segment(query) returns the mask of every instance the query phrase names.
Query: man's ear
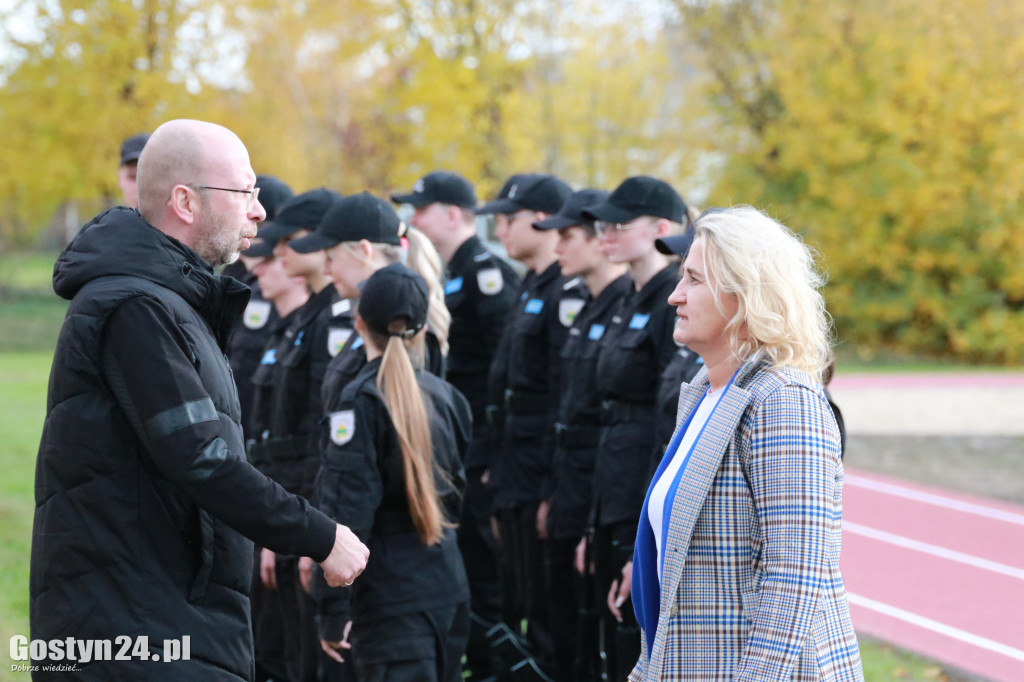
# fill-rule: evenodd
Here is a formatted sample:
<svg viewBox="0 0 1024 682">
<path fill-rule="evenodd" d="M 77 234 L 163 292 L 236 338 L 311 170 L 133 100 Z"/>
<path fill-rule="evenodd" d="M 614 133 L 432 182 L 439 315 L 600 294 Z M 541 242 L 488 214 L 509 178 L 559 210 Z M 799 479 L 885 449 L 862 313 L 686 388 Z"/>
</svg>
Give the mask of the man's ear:
<svg viewBox="0 0 1024 682">
<path fill-rule="evenodd" d="M 656 238 L 663 238 L 671 235 L 672 223 L 664 218 L 659 218 L 656 224 Z"/>
<path fill-rule="evenodd" d="M 182 222 L 190 225 L 194 223 L 196 219 L 198 210 L 198 194 L 184 185 L 177 185 L 172 188 L 171 194 L 170 205 L 171 210 L 178 219 Z"/>
</svg>

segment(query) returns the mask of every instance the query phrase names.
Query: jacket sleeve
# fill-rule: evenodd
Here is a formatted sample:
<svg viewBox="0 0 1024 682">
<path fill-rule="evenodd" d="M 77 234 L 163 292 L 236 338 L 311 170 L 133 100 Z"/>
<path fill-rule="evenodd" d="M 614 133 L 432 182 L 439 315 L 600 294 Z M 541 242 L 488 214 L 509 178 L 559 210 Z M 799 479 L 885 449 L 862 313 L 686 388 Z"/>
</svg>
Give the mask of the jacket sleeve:
<svg viewBox="0 0 1024 682">
<path fill-rule="evenodd" d="M 809 632 L 825 588 L 830 537 L 840 520 L 834 497 L 840 449 L 838 434 L 825 399 L 808 387 L 791 383 L 772 392 L 753 417 L 740 451 L 763 536 L 756 605 L 744 650 L 737 667 L 736 680 L 789 680 L 805 646 L 814 646 Z"/>
<path fill-rule="evenodd" d="M 318 561 L 324 560 L 333 548 L 336 525 L 302 498 L 291 494 L 249 465 L 242 451 L 242 437 L 228 435 L 239 428 L 227 415 L 218 412 L 201 379 L 201 363 L 171 312 L 156 299 L 140 296 L 123 303 L 109 318 L 102 348 L 102 371 L 120 408 L 127 417 L 149 460 L 147 466 L 171 483 L 214 517 L 262 546 L 279 553 L 309 556 Z"/>
</svg>

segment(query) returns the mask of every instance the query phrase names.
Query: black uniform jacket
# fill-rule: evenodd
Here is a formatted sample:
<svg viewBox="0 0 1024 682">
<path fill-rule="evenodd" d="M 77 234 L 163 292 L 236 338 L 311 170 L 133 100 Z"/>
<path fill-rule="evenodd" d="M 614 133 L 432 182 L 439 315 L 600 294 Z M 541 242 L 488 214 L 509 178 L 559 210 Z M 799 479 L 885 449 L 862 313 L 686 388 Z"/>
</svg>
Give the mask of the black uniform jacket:
<svg viewBox="0 0 1024 682">
<path fill-rule="evenodd" d="M 296 317 L 300 313 L 301 307 L 283 317 L 279 317 L 272 323 L 258 365 L 252 373 L 250 383 L 253 389 L 253 397 L 252 406 L 248 415 L 243 414 L 243 425 L 250 462 L 258 469 L 277 480 L 273 470 L 273 462 L 266 448 L 255 447 L 261 442 L 270 437 L 273 420 L 275 377 L 278 356 L 293 342 L 294 334 L 293 329 Z M 236 376 L 236 383 L 248 383 L 241 380 Z"/>
<path fill-rule="evenodd" d="M 478 237 L 472 236 L 457 249 L 448 265 L 448 279 L 445 286 L 445 302 L 451 314 L 446 378 L 470 401 L 476 429 L 484 425 L 487 400 L 487 376 L 503 332 L 519 296 L 520 279 L 510 265 L 487 249 Z M 486 458 L 476 464 L 486 466 Z M 474 468 L 474 464 L 467 462 L 467 469 Z"/>
<path fill-rule="evenodd" d="M 630 275 L 624 274 L 606 286 L 597 297 L 587 302 L 574 321 L 562 352 L 562 372 L 563 382 L 556 434 L 555 471 L 548 516 L 549 536 L 558 539 L 580 538 L 584 534 L 591 505 L 592 482 L 600 431 L 601 403 L 595 391 L 597 357 L 601 339 L 624 298 L 633 285 Z"/>
<path fill-rule="evenodd" d="M 90 680 L 174 678 L 212 680 L 251 679 L 252 657 L 248 593 L 252 567 L 252 539 L 273 550 L 325 559 L 334 544 L 335 524 L 301 498 L 289 494 L 246 462 L 237 395 L 223 349 L 249 297 L 248 288 L 235 280 L 218 276 L 195 252 L 147 224 L 134 209 L 110 209 L 87 225 L 56 262 L 54 290 L 71 301 L 57 344 L 37 465 L 30 584 L 32 639 L 148 637 L 152 652 L 162 654 L 162 640 L 191 636 L 190 662 L 104 661 L 81 664 L 75 679 Z"/>
<path fill-rule="evenodd" d="M 277 345 L 272 368 L 270 421 L 268 427 L 250 450 L 255 460 L 268 461 L 277 473 L 277 480 L 289 490 L 308 497 L 312 495 L 313 484 L 319 463 L 319 434 L 317 425 L 322 416 L 321 387 L 330 360 L 338 354 L 347 341 L 355 336 L 351 300 L 339 298 L 333 286 L 329 285 L 311 297 L 295 314 L 294 321 L 284 332 L 284 339 Z"/>
<path fill-rule="evenodd" d="M 363 622 L 424 611 L 469 600 L 465 571 L 452 528 L 446 529 L 440 544 L 425 546 L 415 529 L 408 506 L 402 452 L 389 412 L 375 384 L 382 359 L 378 358 L 366 364 L 342 392 L 338 410 L 329 415 L 331 434 L 316 483 L 318 504 L 325 513 L 348 526 L 371 550 L 366 569 L 351 588 L 331 589 L 318 577 L 314 594 L 318 604 L 321 637 L 339 641 L 345 621 Z M 415 372 L 427 408 L 435 467 L 435 481 L 445 517 L 451 522 L 458 520 L 461 495 L 465 481 L 461 462 L 472 428 L 469 405 L 463 396 L 449 384 L 428 372 Z"/>
<path fill-rule="evenodd" d="M 251 297 L 242 315 L 241 324 L 236 327 L 229 340 L 227 354 L 238 392 L 241 409 L 243 427 L 247 440 L 256 437 L 249 430 L 250 416 L 252 411 L 255 389 L 250 379 L 259 366 L 270 335 L 279 319 L 276 309 L 271 302 L 263 298 L 255 276 L 248 272 L 239 261 L 225 268 L 223 274 L 233 277 L 250 287 Z"/>
<path fill-rule="evenodd" d="M 657 400 L 660 378 L 678 349 L 672 336 L 676 310 L 666 302 L 678 280 L 678 266 L 673 263 L 660 270 L 638 291 L 630 291 L 602 338 L 598 360 L 596 389 L 602 401 L 602 431 L 594 480 L 595 523 L 601 525 L 638 519 L 646 492 L 657 443 Z"/>
<path fill-rule="evenodd" d="M 560 273 L 560 266 L 556 262 L 540 273 L 528 273 L 517 305 L 508 325 L 492 370 L 490 391 L 503 390 L 504 436 L 492 473 L 497 481 L 496 499 L 498 506 L 507 507 L 547 498 L 550 493 L 554 454 L 554 426 L 557 420 L 560 399 L 562 362 L 561 354 L 569 329 L 586 300 L 587 293 L 578 280 L 567 281 Z"/>
</svg>

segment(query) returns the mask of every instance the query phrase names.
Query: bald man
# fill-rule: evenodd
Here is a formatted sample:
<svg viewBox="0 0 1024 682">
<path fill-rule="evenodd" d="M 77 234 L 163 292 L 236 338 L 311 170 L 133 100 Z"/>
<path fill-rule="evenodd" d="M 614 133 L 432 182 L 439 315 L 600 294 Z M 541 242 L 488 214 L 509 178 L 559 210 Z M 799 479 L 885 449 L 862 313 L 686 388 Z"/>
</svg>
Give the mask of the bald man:
<svg viewBox="0 0 1024 682">
<path fill-rule="evenodd" d="M 252 468 L 245 460 L 237 394 L 222 350 L 249 297 L 248 287 L 213 270 L 236 259 L 264 217 L 246 147 L 230 130 L 206 122 L 177 120 L 157 128 L 138 162 L 139 210 L 115 207 L 87 224 L 59 258 L 54 270 L 54 291 L 71 302 L 56 348 L 36 475 L 36 507 L 31 556 L 31 639 L 51 641 L 33 679 L 48 679 L 47 664 L 77 665 L 76 680 L 145 679 L 250 680 L 253 675 L 248 593 L 252 563 L 252 540 L 277 552 L 310 557 L 321 563 L 332 585 L 350 584 L 365 566 L 368 551 L 353 534 Z M 95 640 L 110 640 L 113 659 L 94 647 Z"/>
</svg>

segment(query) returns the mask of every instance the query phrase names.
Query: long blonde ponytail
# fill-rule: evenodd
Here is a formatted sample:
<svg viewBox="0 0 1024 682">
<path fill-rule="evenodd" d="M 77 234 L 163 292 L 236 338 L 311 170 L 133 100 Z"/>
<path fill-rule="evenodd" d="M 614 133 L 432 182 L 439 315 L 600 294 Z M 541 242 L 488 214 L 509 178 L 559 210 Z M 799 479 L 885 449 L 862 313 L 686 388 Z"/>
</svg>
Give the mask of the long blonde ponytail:
<svg viewBox="0 0 1024 682">
<path fill-rule="evenodd" d="M 440 541 L 445 523 L 435 484 L 431 436 L 426 406 L 416 378 L 409 352 L 400 334 L 405 331 L 405 321 L 396 319 L 389 327 L 390 336 L 385 339 L 371 331 L 372 341 L 385 349 L 377 378 L 377 387 L 385 403 L 398 436 L 402 455 L 407 499 L 412 519 L 420 537 L 426 545 L 434 545 Z M 422 344 L 422 333 L 416 335 Z"/>
</svg>

